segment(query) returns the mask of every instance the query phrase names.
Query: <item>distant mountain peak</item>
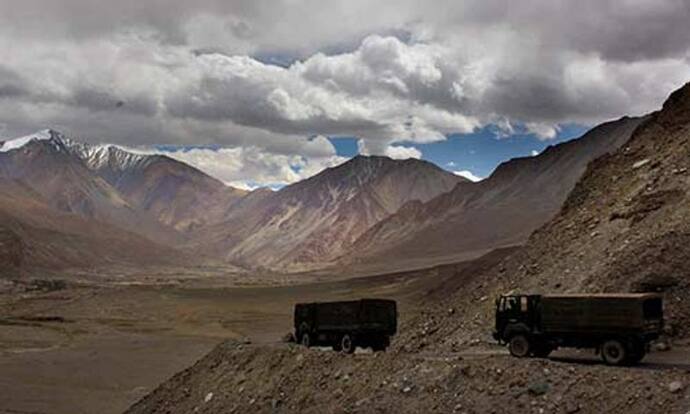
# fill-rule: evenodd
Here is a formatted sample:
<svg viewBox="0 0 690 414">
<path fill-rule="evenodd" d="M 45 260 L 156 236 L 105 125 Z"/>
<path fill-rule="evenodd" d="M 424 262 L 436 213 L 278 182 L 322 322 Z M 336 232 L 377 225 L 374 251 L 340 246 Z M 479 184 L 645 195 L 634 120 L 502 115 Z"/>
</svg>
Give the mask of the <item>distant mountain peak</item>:
<svg viewBox="0 0 690 414">
<path fill-rule="evenodd" d="M 119 146 L 111 144 L 105 144 L 95 145 L 78 142 L 73 142 L 70 146 L 71 152 L 83 160 L 89 168 L 97 170 L 106 166 L 112 169 L 121 171 L 150 162 L 156 156 L 152 154 L 145 154 L 132 152 Z"/>
<path fill-rule="evenodd" d="M 57 131 L 50 129 L 44 129 L 32 134 L 2 142 L 0 146 L 0 152 L 7 152 L 21 148 L 32 142 L 47 141 L 52 143 L 57 148 L 63 147 L 65 138 L 64 135 Z"/>
<path fill-rule="evenodd" d="M 112 169 L 123 171 L 133 166 L 140 166 L 156 156 L 152 154 L 142 154 L 133 152 L 113 144 L 91 144 L 78 141 L 67 136 L 63 133 L 54 129 L 43 129 L 32 134 L 0 143 L 0 152 L 7 152 L 19 149 L 33 143 L 44 143 L 50 146 L 58 152 L 66 152 L 80 159 L 91 169 L 98 169 L 107 166 Z"/>
</svg>

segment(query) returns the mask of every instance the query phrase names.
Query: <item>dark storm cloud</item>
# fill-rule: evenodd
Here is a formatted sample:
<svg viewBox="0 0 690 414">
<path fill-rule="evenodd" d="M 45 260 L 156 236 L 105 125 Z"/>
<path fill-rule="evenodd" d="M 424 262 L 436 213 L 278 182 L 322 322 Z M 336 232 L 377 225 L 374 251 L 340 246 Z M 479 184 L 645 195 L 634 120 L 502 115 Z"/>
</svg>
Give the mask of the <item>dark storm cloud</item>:
<svg viewBox="0 0 690 414">
<path fill-rule="evenodd" d="M 151 97 L 143 96 L 130 96 L 125 98 L 109 91 L 100 90 L 96 88 L 92 89 L 84 87 L 78 87 L 73 92 L 70 98 L 64 101 L 64 103 L 85 108 L 91 111 L 109 111 L 128 112 L 142 116 L 155 116 L 157 109 L 157 103 Z"/>
<path fill-rule="evenodd" d="M 28 84 L 23 80 L 19 74 L 10 69 L 0 65 L 0 99 L 7 98 L 18 98 L 28 94 Z"/>
</svg>

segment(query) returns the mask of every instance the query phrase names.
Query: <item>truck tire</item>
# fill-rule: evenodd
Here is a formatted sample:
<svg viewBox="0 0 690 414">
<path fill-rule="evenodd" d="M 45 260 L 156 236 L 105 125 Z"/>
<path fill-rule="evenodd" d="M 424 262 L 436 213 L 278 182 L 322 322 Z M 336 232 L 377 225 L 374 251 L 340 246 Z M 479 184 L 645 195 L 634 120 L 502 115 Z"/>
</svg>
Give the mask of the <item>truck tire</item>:
<svg viewBox="0 0 690 414">
<path fill-rule="evenodd" d="M 355 352 L 356 347 L 354 342 L 354 338 L 350 334 L 346 334 L 341 337 L 340 347 L 342 351 L 343 352 L 347 354 L 351 354 Z"/>
<path fill-rule="evenodd" d="M 522 358 L 526 357 L 530 355 L 531 348 L 529 340 L 527 336 L 523 334 L 518 334 L 511 337 L 509 343 L 509 348 L 510 354 L 516 357 Z"/>
<path fill-rule="evenodd" d="M 606 341 L 602 344 L 601 351 L 602 358 L 606 364 L 611 365 L 622 365 L 628 362 L 629 354 L 623 342 L 619 340 L 615 339 L 611 339 Z"/>
<path fill-rule="evenodd" d="M 300 342 L 300 344 L 308 348 L 312 345 L 311 335 L 307 332 L 303 332 L 301 335 Z"/>
</svg>

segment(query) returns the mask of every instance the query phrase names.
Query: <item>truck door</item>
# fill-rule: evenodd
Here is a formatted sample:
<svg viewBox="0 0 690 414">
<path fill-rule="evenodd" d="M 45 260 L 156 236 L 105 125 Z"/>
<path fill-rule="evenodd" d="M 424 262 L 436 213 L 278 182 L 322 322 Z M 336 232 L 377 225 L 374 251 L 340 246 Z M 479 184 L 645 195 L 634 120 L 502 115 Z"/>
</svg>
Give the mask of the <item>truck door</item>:
<svg viewBox="0 0 690 414">
<path fill-rule="evenodd" d="M 517 323 L 521 320 L 520 297 L 514 296 L 502 296 L 497 304 L 496 321 L 496 331 L 501 334 L 508 325 Z"/>
</svg>

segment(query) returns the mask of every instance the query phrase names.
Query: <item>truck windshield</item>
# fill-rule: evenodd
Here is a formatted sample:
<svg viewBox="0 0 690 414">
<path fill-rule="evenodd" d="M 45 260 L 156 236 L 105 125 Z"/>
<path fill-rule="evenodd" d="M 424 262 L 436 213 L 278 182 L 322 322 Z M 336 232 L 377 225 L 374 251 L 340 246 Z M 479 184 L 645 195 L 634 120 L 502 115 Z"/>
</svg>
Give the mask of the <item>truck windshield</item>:
<svg viewBox="0 0 690 414">
<path fill-rule="evenodd" d="M 653 299 L 648 299 L 644 301 L 643 305 L 644 319 L 657 319 L 661 318 L 663 313 L 662 306 L 662 302 L 660 298 L 651 298 Z"/>
</svg>

